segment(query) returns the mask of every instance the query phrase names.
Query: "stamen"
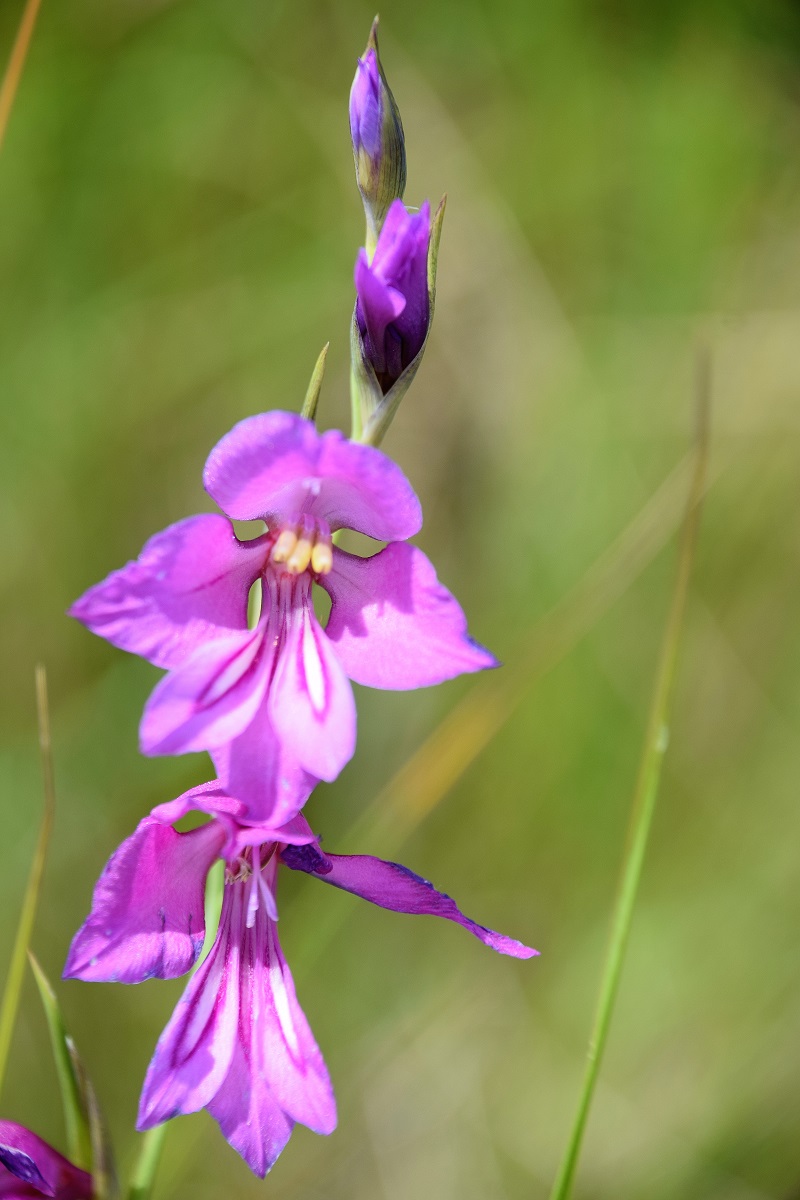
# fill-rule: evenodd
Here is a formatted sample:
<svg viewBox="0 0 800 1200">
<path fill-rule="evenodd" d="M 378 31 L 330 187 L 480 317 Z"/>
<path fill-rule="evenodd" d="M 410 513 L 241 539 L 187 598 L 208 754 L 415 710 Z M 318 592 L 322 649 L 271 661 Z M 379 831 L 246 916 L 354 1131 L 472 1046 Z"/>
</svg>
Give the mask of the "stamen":
<svg viewBox="0 0 800 1200">
<path fill-rule="evenodd" d="M 333 563 L 332 549 L 330 544 L 326 541 L 318 540 L 314 546 L 311 555 L 311 565 L 314 572 L 318 575 L 327 575 L 331 571 Z"/>
<path fill-rule="evenodd" d="M 259 888 L 266 912 L 273 922 L 278 922 L 278 913 L 276 901 L 272 891 L 261 873 L 259 872 L 258 880 Z"/>
<path fill-rule="evenodd" d="M 286 565 L 289 572 L 298 575 L 306 571 L 312 559 L 313 543 L 309 536 L 303 535 L 298 539 L 294 549 L 287 561 Z"/>
<path fill-rule="evenodd" d="M 273 562 L 278 563 L 286 562 L 294 551 L 297 545 L 298 539 L 296 531 L 292 529 L 284 529 L 280 534 L 271 552 L 271 558 Z"/>
<path fill-rule="evenodd" d="M 253 868 L 253 874 L 250 883 L 250 892 L 248 900 L 246 923 L 246 928 L 251 928 L 254 926 L 257 912 L 260 888 L 257 886 L 261 880 L 261 866 L 258 846 L 253 846 L 252 850 Z"/>
</svg>

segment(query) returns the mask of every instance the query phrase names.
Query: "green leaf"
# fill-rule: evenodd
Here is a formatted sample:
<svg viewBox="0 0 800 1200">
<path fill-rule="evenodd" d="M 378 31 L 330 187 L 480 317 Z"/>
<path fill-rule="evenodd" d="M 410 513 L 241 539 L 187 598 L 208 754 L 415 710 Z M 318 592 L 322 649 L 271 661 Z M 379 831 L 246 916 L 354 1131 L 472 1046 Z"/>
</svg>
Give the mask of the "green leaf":
<svg viewBox="0 0 800 1200">
<path fill-rule="evenodd" d="M 86 1170 L 92 1169 L 92 1142 L 84 1090 L 73 1060 L 74 1049 L 67 1033 L 56 995 L 44 972 L 33 953 L 29 949 L 28 957 L 39 992 L 47 1021 L 60 1088 L 67 1136 L 68 1156 L 76 1165 Z"/>
<path fill-rule="evenodd" d="M 301 416 L 314 421 L 325 369 L 326 359 L 330 343 L 328 341 L 323 348 L 319 355 L 315 365 L 301 411 Z"/>
<path fill-rule="evenodd" d="M 54 817 L 55 801 L 46 675 L 43 665 L 37 665 L 35 672 L 39 740 L 43 774 L 44 808 L 21 911 L 0 1011 L 0 1088 L 3 1081 L 25 973 L 25 961 L 32 933 Z"/>
</svg>

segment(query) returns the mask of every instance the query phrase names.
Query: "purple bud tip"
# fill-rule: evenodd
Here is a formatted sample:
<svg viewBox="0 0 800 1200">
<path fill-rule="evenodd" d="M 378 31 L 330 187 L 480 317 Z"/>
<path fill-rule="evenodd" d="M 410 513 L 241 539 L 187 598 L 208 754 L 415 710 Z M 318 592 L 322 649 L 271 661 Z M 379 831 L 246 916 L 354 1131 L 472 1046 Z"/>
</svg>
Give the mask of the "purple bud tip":
<svg viewBox="0 0 800 1200">
<path fill-rule="evenodd" d="M 377 55 L 374 49 L 369 48 L 362 59 L 358 60 L 356 74 L 351 88 L 349 109 L 351 133 L 354 149 L 357 154 L 362 148 L 372 159 L 380 155 L 382 116 L 381 83 Z"/>
</svg>

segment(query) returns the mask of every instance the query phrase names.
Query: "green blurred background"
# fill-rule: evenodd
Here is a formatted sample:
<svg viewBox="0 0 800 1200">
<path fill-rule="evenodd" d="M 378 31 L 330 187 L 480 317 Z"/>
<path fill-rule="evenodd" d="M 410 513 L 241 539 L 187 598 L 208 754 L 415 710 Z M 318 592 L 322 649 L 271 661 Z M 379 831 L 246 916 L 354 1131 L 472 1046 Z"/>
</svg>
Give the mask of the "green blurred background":
<svg viewBox="0 0 800 1200">
<path fill-rule="evenodd" d="M 503 674 L 403 696 L 359 690 L 360 747 L 337 783 L 314 796 L 310 815 L 329 848 L 397 856 L 456 896 L 470 915 L 538 946 L 543 957 L 524 964 L 493 956 L 455 928 L 387 913 L 287 872 L 281 888 L 281 938 L 338 1093 L 341 1126 L 329 1140 L 299 1128 L 266 1184 L 252 1178 L 204 1112 L 173 1124 L 157 1196 L 365 1200 L 545 1198 L 572 1116 L 675 556 L 676 499 L 641 518 L 659 550 L 640 573 L 612 556 L 605 583 L 621 594 L 578 635 L 558 615 L 539 626 L 659 488 L 690 445 L 693 356 L 699 336 L 713 348 L 715 477 L 704 517 L 665 777 L 620 999 L 575 1194 L 619 1200 L 791 1200 L 800 1194 L 800 1027 L 797 784 L 800 544 L 800 6 L 779 0 L 554 0 L 386 0 L 381 10 L 383 59 L 407 128 L 410 204 L 448 192 L 436 320 L 425 362 L 385 444 L 420 492 L 427 520 L 419 541 L 468 610 L 472 631 L 507 662 Z M 319 346 L 331 339 L 321 423 L 345 425 L 353 260 L 363 232 L 346 124 L 348 87 L 374 11 L 363 3 L 248 0 L 45 0 L 0 163 L 1 884 L 0 962 L 7 962 L 41 805 L 33 684 L 35 661 L 50 671 L 59 810 L 34 946 L 55 979 L 105 859 L 147 809 L 208 776 L 204 757 L 144 760 L 137 752 L 137 719 L 158 672 L 89 636 L 62 615 L 74 596 L 137 552 L 150 533 L 209 504 L 200 487 L 205 453 L 236 419 L 270 407 L 298 408 Z M 179 982 L 126 987 L 60 984 L 65 1013 L 106 1107 L 123 1170 L 133 1159 L 136 1097 L 152 1048 L 182 988 Z M 2 1110 L 64 1146 L 54 1071 L 33 985 L 26 985 Z M 449 789 L 407 773 L 393 792 L 392 819 L 361 818 L 380 791 L 465 694 L 497 730 L 476 756 L 474 722 L 457 728 L 449 749 L 472 761 Z M 0 2 L 0 47 L 5 57 L 20 17 L 19 0 Z"/>
</svg>

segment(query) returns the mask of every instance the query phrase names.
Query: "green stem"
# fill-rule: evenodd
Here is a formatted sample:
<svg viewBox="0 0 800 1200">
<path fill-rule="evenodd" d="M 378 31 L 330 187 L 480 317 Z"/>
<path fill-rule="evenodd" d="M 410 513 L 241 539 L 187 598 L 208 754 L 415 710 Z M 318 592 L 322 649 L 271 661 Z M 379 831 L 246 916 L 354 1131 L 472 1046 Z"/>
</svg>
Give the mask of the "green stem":
<svg viewBox="0 0 800 1200">
<path fill-rule="evenodd" d="M 142 1137 L 140 1150 L 131 1180 L 128 1196 L 128 1200 L 149 1200 L 160 1159 L 166 1135 L 168 1124 L 165 1123 L 149 1130 Z"/>
<path fill-rule="evenodd" d="M 663 764 L 669 738 L 669 722 L 678 654 L 704 490 L 708 456 L 709 373 L 707 356 L 698 357 L 697 399 L 697 426 L 694 469 L 681 536 L 677 574 L 663 638 L 648 724 L 629 822 L 628 833 L 592 1029 L 582 1087 L 568 1143 L 549 1200 L 567 1200 L 571 1193 L 583 1138 L 612 1018 Z"/>
<path fill-rule="evenodd" d="M 27 954 L 35 918 L 47 852 L 52 830 L 55 807 L 55 800 L 46 673 L 43 665 L 37 665 L 35 672 L 39 741 L 43 775 L 44 809 L 21 912 L 0 1011 L 0 1089 L 3 1083 L 25 972 Z"/>
</svg>

